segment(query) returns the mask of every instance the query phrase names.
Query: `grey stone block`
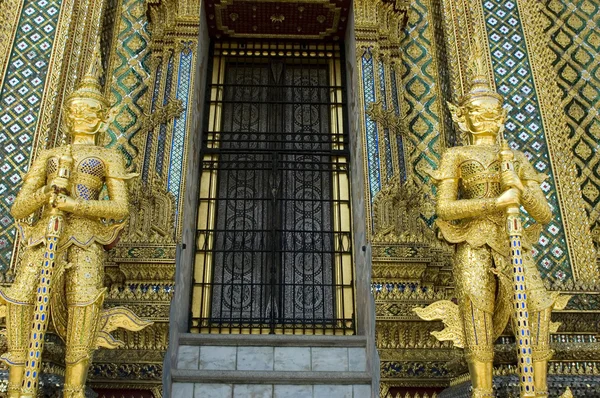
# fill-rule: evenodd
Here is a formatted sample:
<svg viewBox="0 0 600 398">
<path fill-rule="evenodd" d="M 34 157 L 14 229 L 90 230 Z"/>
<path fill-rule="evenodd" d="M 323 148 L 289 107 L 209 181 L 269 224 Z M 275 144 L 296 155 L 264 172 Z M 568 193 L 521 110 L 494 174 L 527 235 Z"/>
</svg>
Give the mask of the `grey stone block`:
<svg viewBox="0 0 600 398">
<path fill-rule="evenodd" d="M 348 353 L 347 348 L 311 348 L 312 360 L 312 371 L 348 371 Z"/>
<path fill-rule="evenodd" d="M 244 384 L 234 384 L 234 389 L 233 398 L 273 398 L 273 385 Z"/>
<path fill-rule="evenodd" d="M 200 347 L 194 346 L 180 346 L 178 350 L 177 365 L 177 369 L 190 369 L 197 370 L 199 363 Z"/>
<path fill-rule="evenodd" d="M 312 385 L 274 385 L 274 398 L 313 398 L 313 389 Z"/>
<path fill-rule="evenodd" d="M 361 372 L 366 370 L 366 348 L 348 348 L 349 366 L 349 371 L 361 371 Z"/>
<path fill-rule="evenodd" d="M 274 356 L 274 371 L 311 371 L 311 348 L 307 347 L 275 347 Z"/>
<path fill-rule="evenodd" d="M 314 393 L 313 398 L 352 398 L 353 394 L 353 390 L 352 385 L 314 385 Z"/>
<path fill-rule="evenodd" d="M 371 396 L 371 386 L 369 385 L 353 385 L 353 398 L 370 398 Z"/>
<path fill-rule="evenodd" d="M 237 352 L 237 370 L 253 370 L 258 371 L 273 370 L 273 364 L 274 360 L 273 355 L 273 347 L 238 347 Z"/>
<path fill-rule="evenodd" d="M 172 398 L 194 398 L 194 383 L 173 383 L 171 393 Z"/>
<path fill-rule="evenodd" d="M 204 370 L 235 370 L 236 362 L 236 347 L 226 346 L 203 346 L 200 355 L 200 362 L 199 369 Z"/>
<path fill-rule="evenodd" d="M 195 385 L 194 398 L 232 398 L 233 390 L 233 385 L 229 384 L 217 384 L 201 383 Z M 177 398 L 176 396 L 172 398 Z"/>
</svg>

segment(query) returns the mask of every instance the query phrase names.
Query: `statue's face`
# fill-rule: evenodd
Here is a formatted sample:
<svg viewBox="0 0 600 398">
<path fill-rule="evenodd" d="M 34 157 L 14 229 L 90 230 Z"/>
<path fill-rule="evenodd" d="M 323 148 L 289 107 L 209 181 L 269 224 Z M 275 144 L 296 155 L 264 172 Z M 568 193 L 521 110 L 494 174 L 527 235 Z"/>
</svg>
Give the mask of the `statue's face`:
<svg viewBox="0 0 600 398">
<path fill-rule="evenodd" d="M 74 98 L 69 103 L 66 110 L 65 121 L 71 134 L 88 134 L 92 135 L 97 133 L 103 125 L 105 114 L 103 105 L 97 100 L 90 98 Z"/>
<path fill-rule="evenodd" d="M 481 97 L 476 98 L 464 105 L 464 126 L 472 135 L 492 135 L 496 136 L 502 128 L 506 117 L 506 113 L 502 106 L 501 102 L 496 98 L 492 97 Z"/>
</svg>

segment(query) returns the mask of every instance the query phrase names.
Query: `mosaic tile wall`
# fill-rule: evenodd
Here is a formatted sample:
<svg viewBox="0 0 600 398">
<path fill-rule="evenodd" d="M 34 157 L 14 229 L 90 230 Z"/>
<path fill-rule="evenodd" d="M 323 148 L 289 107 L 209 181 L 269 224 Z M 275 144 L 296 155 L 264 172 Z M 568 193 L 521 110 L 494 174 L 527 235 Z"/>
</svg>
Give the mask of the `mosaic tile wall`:
<svg viewBox="0 0 600 398">
<path fill-rule="evenodd" d="M 440 117 L 443 111 L 442 107 L 446 103 L 438 96 L 438 90 L 440 83 L 440 77 L 436 68 L 434 43 L 432 41 L 435 35 L 430 6 L 430 2 L 426 0 L 416 0 L 410 2 L 409 18 L 406 29 L 407 33 L 406 37 L 402 44 L 403 69 L 402 82 L 404 86 L 404 97 L 408 109 L 404 112 L 406 116 L 405 123 L 407 128 L 415 138 L 414 140 L 419 143 L 419 151 L 414 156 L 408 155 L 410 164 L 415 174 L 416 181 L 423 182 L 430 187 L 429 178 L 424 170 L 437 167 L 444 146 L 441 131 L 443 127 Z"/>
<path fill-rule="evenodd" d="M 600 29 L 600 3 L 587 0 L 545 0 L 543 11 L 548 20 L 546 31 L 550 39 L 548 44 L 555 55 L 553 64 L 558 76 L 558 84 L 564 95 L 565 113 L 570 131 L 570 137 L 574 139 L 573 150 L 575 162 L 586 207 L 586 211 L 590 218 L 592 228 L 600 226 L 600 120 L 598 116 L 600 109 Z"/>
<path fill-rule="evenodd" d="M 168 179 L 168 190 L 176 197 L 176 205 L 175 224 L 177 225 L 179 221 L 179 216 L 182 207 L 179 202 L 180 193 L 183 189 L 182 182 L 182 178 L 184 170 L 185 150 L 185 142 L 188 116 L 187 112 L 183 112 L 181 116 L 173 121 L 173 134 L 171 146 Z M 181 101 L 184 109 L 188 110 L 188 103 L 190 99 L 192 66 L 193 60 L 193 53 L 191 48 L 186 48 L 179 54 L 179 65 L 176 98 Z"/>
<path fill-rule="evenodd" d="M 523 151 L 537 171 L 549 176 L 541 186 L 555 215 L 554 219 L 543 229 L 535 253 L 541 273 L 544 278 L 563 280 L 570 277 L 572 272 L 558 203 L 555 183 L 551 168 L 545 134 L 540 115 L 539 108 L 518 9 L 515 1 L 484 0 L 483 4 L 484 14 L 497 90 L 505 99 L 505 106 L 509 111 L 505 134 L 511 147 Z"/>
<path fill-rule="evenodd" d="M 382 128 L 365 113 L 365 141 L 366 172 L 369 189 L 370 203 L 392 175 L 392 157 L 397 159 L 402 181 L 412 177 L 417 184 L 423 184 L 427 192 L 432 188 L 425 170 L 436 168 L 444 145 L 444 126 L 439 115 L 443 113 L 444 101 L 439 94 L 440 77 L 438 73 L 435 46 L 440 43 L 433 43 L 434 31 L 431 3 L 427 0 L 416 0 L 411 3 L 405 34 L 402 41 L 400 67 L 396 68 L 386 66 L 372 55 L 371 51 L 365 51 L 361 59 L 363 98 L 366 112 L 371 103 L 380 101 L 384 110 L 393 108 L 397 115 L 405 115 L 403 126 L 408 130 L 393 137 L 388 129 L 378 131 Z M 392 156 L 390 142 L 394 138 L 398 153 Z M 423 218 L 431 226 L 434 220 L 434 216 Z M 386 170 L 386 175 L 382 176 L 382 170 Z"/>
<path fill-rule="evenodd" d="M 151 72 L 149 65 L 151 36 L 147 29 L 148 24 L 143 1 L 137 0 L 123 0 L 120 29 L 117 39 L 124 44 L 116 46 L 117 60 L 113 65 L 110 94 L 115 105 L 120 108 L 119 112 L 105 142 L 107 146 L 118 145 L 127 158 L 129 165 L 141 173 L 144 184 L 166 184 L 165 188 L 174 195 L 176 208 L 175 229 L 179 223 L 178 215 L 181 211 L 179 196 L 183 189 L 183 181 L 185 153 L 185 142 L 188 116 L 185 110 L 179 118 L 161 124 L 150 131 L 141 131 L 148 94 L 152 111 L 157 111 L 158 107 L 164 107 L 172 97 L 182 102 L 183 108 L 187 109 L 190 94 L 194 54 L 191 48 L 196 44 L 191 42 L 184 44 L 180 53 L 168 51 L 168 58 L 164 64 L 162 57 L 157 57 L 157 68 Z M 150 90 L 149 84 L 153 79 L 154 83 Z M 151 80 L 151 73 L 156 74 Z"/>
<path fill-rule="evenodd" d="M 375 61 L 370 50 L 366 50 L 362 56 L 361 60 L 362 64 L 363 100 L 365 107 L 366 155 L 367 153 L 367 175 L 371 202 L 376 193 L 381 190 L 381 180 L 379 148 L 379 138 L 377 125 L 369 116 L 366 112 L 370 103 L 376 102 L 374 65 Z"/>
<path fill-rule="evenodd" d="M 3 85 L 0 89 L 0 150 L 2 154 L 0 161 L 0 271 L 7 269 L 10 264 L 12 250 L 15 239 L 15 228 L 9 211 L 22 182 L 21 175 L 27 171 L 33 138 L 36 128 L 47 71 L 61 6 L 61 0 L 25 0 L 18 24 L 12 51 Z"/>
<path fill-rule="evenodd" d="M 149 70 L 147 64 L 149 56 L 149 36 L 147 30 L 147 22 L 144 2 L 140 0 L 122 0 L 118 37 L 119 44 L 114 47 L 116 59 L 112 64 L 110 72 L 112 76 L 109 93 L 110 101 L 119 110 L 113 123 L 107 133 L 104 143 L 109 147 L 118 145 L 127 159 L 127 167 L 131 165 L 139 150 L 133 140 L 140 130 L 144 104 L 143 100 L 148 88 L 147 83 L 149 76 Z"/>
</svg>

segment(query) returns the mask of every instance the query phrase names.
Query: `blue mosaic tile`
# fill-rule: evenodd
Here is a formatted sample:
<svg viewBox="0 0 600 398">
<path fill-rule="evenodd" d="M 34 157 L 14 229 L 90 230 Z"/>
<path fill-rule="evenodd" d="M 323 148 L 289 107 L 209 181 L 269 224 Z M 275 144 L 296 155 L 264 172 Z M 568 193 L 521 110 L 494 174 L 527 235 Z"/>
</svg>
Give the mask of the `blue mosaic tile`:
<svg viewBox="0 0 600 398">
<path fill-rule="evenodd" d="M 374 61 L 371 53 L 368 49 L 362 56 L 362 76 L 364 92 L 365 115 L 368 175 L 368 181 L 371 200 L 381 188 L 380 169 L 380 160 L 378 146 L 378 133 L 376 123 L 365 113 L 369 104 L 376 101 L 375 88 Z"/>
<path fill-rule="evenodd" d="M 183 51 L 180 55 L 178 81 L 176 98 L 182 102 L 184 110 L 180 117 L 174 120 L 173 135 L 170 155 L 170 159 L 168 181 L 168 190 L 175 196 L 176 202 L 176 218 L 175 223 L 177 224 L 179 213 L 179 205 L 180 193 L 183 187 L 181 186 L 182 176 L 182 172 L 184 168 L 184 149 L 187 120 L 187 112 L 190 89 L 190 82 L 192 71 L 193 52 L 188 49 Z"/>
</svg>

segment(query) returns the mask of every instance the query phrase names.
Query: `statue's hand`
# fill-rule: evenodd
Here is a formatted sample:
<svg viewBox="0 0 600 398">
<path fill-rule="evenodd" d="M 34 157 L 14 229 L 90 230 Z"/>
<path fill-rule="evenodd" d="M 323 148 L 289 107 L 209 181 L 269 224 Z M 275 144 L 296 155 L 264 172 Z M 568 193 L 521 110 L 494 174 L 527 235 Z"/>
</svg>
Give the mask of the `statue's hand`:
<svg viewBox="0 0 600 398">
<path fill-rule="evenodd" d="M 510 206 L 520 206 L 520 191 L 515 188 L 511 188 L 507 190 L 496 199 L 496 203 L 497 207 L 503 209 Z"/>
<path fill-rule="evenodd" d="M 515 188 L 522 192 L 524 191 L 524 186 L 522 182 L 517 174 L 514 170 L 506 170 L 502 172 L 501 179 L 502 186 L 508 188 Z"/>
<path fill-rule="evenodd" d="M 58 194 L 55 201 L 54 202 L 55 207 L 61 210 L 66 212 L 73 213 L 75 210 L 77 203 L 75 199 L 74 199 L 69 196 L 62 194 Z"/>
<path fill-rule="evenodd" d="M 69 179 L 62 177 L 56 177 L 51 181 L 50 185 L 51 187 L 56 189 L 60 192 L 68 192 Z"/>
</svg>

